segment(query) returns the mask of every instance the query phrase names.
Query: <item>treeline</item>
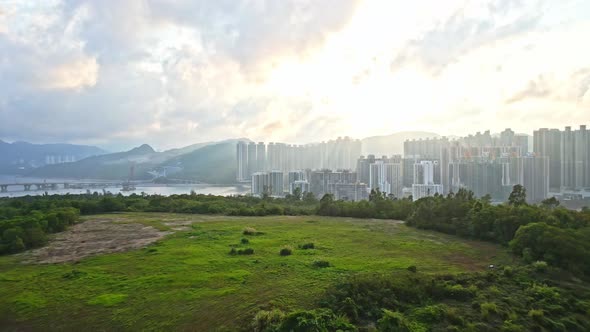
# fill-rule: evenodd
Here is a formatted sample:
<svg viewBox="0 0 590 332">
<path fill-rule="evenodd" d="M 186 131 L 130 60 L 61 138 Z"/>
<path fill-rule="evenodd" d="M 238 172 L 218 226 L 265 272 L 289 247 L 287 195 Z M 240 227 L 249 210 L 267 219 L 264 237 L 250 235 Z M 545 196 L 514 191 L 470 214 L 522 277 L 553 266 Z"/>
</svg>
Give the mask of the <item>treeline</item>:
<svg viewBox="0 0 590 332">
<path fill-rule="evenodd" d="M 191 194 L 166 196 L 152 195 L 69 195 L 33 196 L 0 199 L 0 217 L 1 253 L 16 252 L 43 244 L 47 233 L 58 232 L 74 222 L 78 213 L 85 215 L 112 212 L 161 212 L 250 216 L 283 215 L 318 215 L 406 220 L 409 226 L 434 230 L 473 239 L 484 240 L 510 246 L 515 253 L 530 262 L 541 260 L 577 273 L 590 274 L 590 210 L 572 211 L 559 206 L 559 202 L 552 197 L 538 205 L 526 204 L 526 192 L 522 186 L 515 186 L 507 204 L 491 204 L 489 197 L 476 198 L 472 192 L 462 189 L 446 196 L 438 195 L 417 200 L 390 198 L 376 190 L 371 192 L 369 200 L 356 202 L 338 201 L 328 194 L 319 201 L 312 195 L 298 192 L 285 198 L 238 196 L 229 197 Z"/>
<path fill-rule="evenodd" d="M 590 292 L 586 287 L 562 281 L 573 277 L 541 263 L 520 267 L 506 267 L 485 272 L 450 275 L 432 275 L 409 271 L 399 271 L 387 274 L 361 274 L 346 278 L 328 289 L 317 302 L 314 309 L 305 311 L 300 310 L 286 313 L 276 309 L 258 312 L 253 319 L 251 329 L 261 332 L 304 331 L 466 331 L 590 331 Z"/>
<path fill-rule="evenodd" d="M 490 241 L 509 246 L 515 254 L 521 256 L 528 262 L 540 260 L 545 261 L 554 266 L 558 266 L 574 272 L 590 275 L 590 212 L 587 208 L 580 212 L 565 209 L 559 206 L 559 202 L 553 198 L 544 201 L 538 205 L 530 205 L 525 203 L 526 193 L 522 186 L 515 186 L 507 204 L 492 205 L 488 198 L 476 199 L 471 191 L 461 190 L 455 194 L 425 198 L 415 202 L 413 211 L 407 219 L 407 224 L 418 228 L 429 229 L 470 238 Z"/>
<path fill-rule="evenodd" d="M 42 209 L 33 209 L 28 205 L 21 201 L 14 201 L 7 206 L 0 206 L 0 254 L 16 253 L 24 250 L 41 246 L 47 242 L 47 233 L 54 233 L 63 231 L 70 225 L 74 224 L 78 218 L 79 210 L 71 207 L 58 207 L 52 206 Z"/>
</svg>

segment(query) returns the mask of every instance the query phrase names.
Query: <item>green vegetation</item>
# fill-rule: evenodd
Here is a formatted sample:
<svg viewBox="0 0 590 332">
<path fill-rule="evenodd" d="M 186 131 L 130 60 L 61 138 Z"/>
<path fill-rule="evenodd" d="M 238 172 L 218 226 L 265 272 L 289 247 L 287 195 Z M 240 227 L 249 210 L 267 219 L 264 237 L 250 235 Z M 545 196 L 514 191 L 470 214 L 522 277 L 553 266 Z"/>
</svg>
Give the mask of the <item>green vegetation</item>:
<svg viewBox="0 0 590 332">
<path fill-rule="evenodd" d="M 323 314 L 318 302 L 333 284 L 357 274 L 372 271 L 380 273 L 403 273 L 408 266 L 418 266 L 419 270 L 429 274 L 448 273 L 486 269 L 488 264 L 506 265 L 514 262 L 509 251 L 493 244 L 462 240 L 453 236 L 414 229 L 396 222 L 346 218 L 291 216 L 255 217 L 181 215 L 154 213 L 118 213 L 81 218 L 87 222 L 98 220 L 124 224 L 137 222 L 162 229 L 171 229 L 168 223 L 180 218 L 192 222 L 188 230 L 179 231 L 143 249 L 86 258 L 77 263 L 33 265 L 21 263 L 21 256 L 0 256 L 0 326 L 16 329 L 24 327 L 48 330 L 85 330 L 89 325 L 98 330 L 161 330 L 182 329 L 207 331 L 224 326 L 229 330 L 252 325 L 259 310 L 279 310 L 289 317 L 306 317 L 307 313 Z M 251 227 L 264 234 L 250 238 L 250 244 L 241 244 L 244 227 Z M 255 250 L 253 255 L 228 255 L 230 248 Z M 285 245 L 293 248 L 291 256 L 281 257 L 278 253 Z M 297 249 L 298 244 L 314 243 L 315 250 Z M 315 261 L 330 261 L 330 267 L 319 268 L 314 266 Z"/>
<path fill-rule="evenodd" d="M 279 253 L 281 257 L 282 256 L 288 256 L 292 254 L 292 249 L 289 247 L 285 247 L 281 249 Z"/>
<path fill-rule="evenodd" d="M 69 226 L 75 223 L 78 218 L 79 214 L 78 210 L 70 207 L 52 208 L 31 211 L 27 209 L 10 206 L 8 207 L 0 208 L 0 254 L 17 253 L 32 248 L 40 247 L 46 243 L 48 233 L 54 233 L 63 231 Z"/>
<path fill-rule="evenodd" d="M 479 199 L 466 189 L 444 196 L 429 197 L 416 201 L 386 197 L 378 191 L 372 191 L 369 201 L 343 203 L 326 194 L 319 202 L 309 195 L 297 193 L 284 199 L 201 195 L 149 196 L 73 195 L 0 199 L 0 253 L 12 253 L 43 245 L 48 234 L 62 231 L 85 215 L 95 214 L 88 222 L 137 223 L 173 233 L 145 249 L 88 258 L 74 264 L 35 265 L 23 264 L 21 256 L 0 256 L 0 326 L 13 330 L 28 328 L 76 331 L 91 326 L 104 330 L 168 330 L 173 329 L 283 331 L 372 331 L 590 331 L 590 210 L 572 211 L 561 208 L 554 198 L 537 205 L 527 205 L 525 189 L 516 185 L 507 204 L 492 205 L 487 197 Z M 184 213 L 182 227 L 174 227 L 174 215 L 160 212 Z"/>
</svg>

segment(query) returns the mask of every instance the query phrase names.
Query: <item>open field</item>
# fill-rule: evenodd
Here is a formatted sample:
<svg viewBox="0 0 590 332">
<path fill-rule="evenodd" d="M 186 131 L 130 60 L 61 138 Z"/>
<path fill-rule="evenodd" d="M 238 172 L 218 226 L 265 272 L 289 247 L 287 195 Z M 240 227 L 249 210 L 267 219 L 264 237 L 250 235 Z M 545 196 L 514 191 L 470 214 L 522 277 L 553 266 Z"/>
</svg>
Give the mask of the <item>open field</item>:
<svg viewBox="0 0 590 332">
<path fill-rule="evenodd" d="M 173 329 L 205 331 L 243 327 L 258 310 L 274 307 L 286 309 L 311 307 L 327 286 L 356 272 L 393 272 L 415 265 L 421 272 L 452 273 L 485 269 L 488 265 L 512 262 L 512 258 L 504 248 L 488 243 L 463 240 L 452 236 L 410 228 L 397 221 L 308 216 L 288 217 L 241 217 L 138 213 L 85 216 L 85 222 L 56 237 L 58 241 L 50 244 L 48 248 L 59 248 L 56 259 L 41 255 L 44 249 L 18 255 L 0 257 L 0 326 L 5 330 L 106 330 L 166 330 Z M 253 255 L 229 255 L 230 247 L 255 249 Z M 327 268 L 317 268 L 312 265 L 315 260 L 328 260 L 332 266 Z M 252 227 L 263 234 L 246 236 L 241 233 L 245 227 Z M 281 257 L 279 252 L 286 245 L 294 249 L 291 256 Z M 316 249 L 298 249 L 299 245 L 312 242 Z M 241 244 L 241 238 L 247 238 L 250 244 Z M 66 262 L 58 264 L 47 264 L 47 262 Z"/>
</svg>

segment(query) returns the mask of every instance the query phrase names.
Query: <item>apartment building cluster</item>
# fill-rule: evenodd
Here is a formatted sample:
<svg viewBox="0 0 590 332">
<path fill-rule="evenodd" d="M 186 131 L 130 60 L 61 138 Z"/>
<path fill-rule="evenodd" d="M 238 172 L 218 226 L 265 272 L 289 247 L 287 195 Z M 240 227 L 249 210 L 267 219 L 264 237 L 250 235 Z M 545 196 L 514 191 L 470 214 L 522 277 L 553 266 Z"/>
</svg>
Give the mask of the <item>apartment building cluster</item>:
<svg viewBox="0 0 590 332">
<path fill-rule="evenodd" d="M 561 192 L 576 192 L 590 188 L 590 134 L 584 125 L 577 130 L 567 127 L 563 130 L 542 128 L 534 132 L 532 151 L 529 151 L 529 136 L 516 134 L 509 128 L 497 135 L 491 135 L 489 131 L 454 139 L 444 137 L 404 141 L 404 155 L 377 157 L 373 155 L 361 156 L 360 141 L 344 138 L 320 144 L 300 146 L 277 143 L 263 144 L 240 142 L 237 147 L 238 167 L 238 181 L 252 181 L 252 193 L 259 196 L 264 192 L 276 196 L 281 196 L 298 188 L 303 192 L 311 192 L 319 198 L 328 193 L 333 194 L 336 199 L 353 200 L 367 199 L 371 189 L 377 189 L 389 196 L 420 198 L 437 194 L 447 194 L 466 187 L 479 197 L 489 195 L 493 201 L 506 201 L 514 185 L 521 184 L 527 189 L 527 201 L 534 203 Z"/>
<path fill-rule="evenodd" d="M 294 170 L 313 169 L 353 169 L 356 163 L 357 158 L 361 153 L 361 144 L 360 140 L 355 140 L 347 137 L 320 143 L 303 145 L 295 145 L 271 142 L 267 144 L 263 142 L 258 143 L 241 141 L 237 143 L 237 180 L 240 182 L 250 182 L 252 174 L 259 172 L 282 171 L 285 175 L 290 171 Z"/>
</svg>

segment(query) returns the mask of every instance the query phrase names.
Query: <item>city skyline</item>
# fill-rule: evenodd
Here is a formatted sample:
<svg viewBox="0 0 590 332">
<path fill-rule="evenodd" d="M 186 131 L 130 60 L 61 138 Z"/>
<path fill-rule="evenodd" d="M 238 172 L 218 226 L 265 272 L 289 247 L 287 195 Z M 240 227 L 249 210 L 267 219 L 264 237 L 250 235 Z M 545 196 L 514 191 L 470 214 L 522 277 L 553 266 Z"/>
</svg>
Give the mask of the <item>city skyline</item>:
<svg viewBox="0 0 590 332">
<path fill-rule="evenodd" d="M 531 144 L 528 136 L 519 134 L 508 128 L 497 135 L 492 135 L 489 130 L 451 139 L 444 137 L 404 140 L 403 154 L 384 155 L 380 158 L 372 154 L 365 156 L 361 153 L 361 141 L 348 138 L 343 138 L 313 145 L 294 145 L 272 142 L 268 143 L 239 141 L 236 145 L 237 174 L 236 179 L 240 182 L 251 182 L 253 196 L 270 195 L 280 197 L 288 193 L 293 194 L 295 187 L 321 198 L 325 194 L 332 194 L 336 199 L 351 200 L 365 200 L 373 190 L 378 190 L 386 196 L 398 198 L 411 197 L 415 200 L 436 194 L 447 195 L 466 188 L 477 197 L 487 196 L 494 202 L 506 201 L 514 185 L 521 185 L 528 191 L 527 202 L 538 203 L 550 197 L 583 197 L 590 186 L 590 130 L 583 124 L 576 128 L 567 125 L 564 130 L 543 128 L 535 129 Z"/>
<path fill-rule="evenodd" d="M 9 141 L 58 142 L 98 145 L 116 152 L 148 142 L 163 150 L 189 143 L 246 137 L 256 141 L 265 140 L 304 143 L 317 142 L 344 135 L 358 138 L 404 131 L 424 131 L 461 136 L 484 124 L 495 133 L 509 126 L 517 133 L 531 133 L 542 126 L 559 128 L 589 121 L 590 49 L 581 46 L 590 32 L 590 4 L 586 1 L 423 1 L 409 2 L 358 0 L 312 2 L 286 1 L 280 5 L 267 1 L 203 2 L 181 1 L 53 1 L 34 2 L 5 0 L 0 2 L 0 139 Z"/>
</svg>

